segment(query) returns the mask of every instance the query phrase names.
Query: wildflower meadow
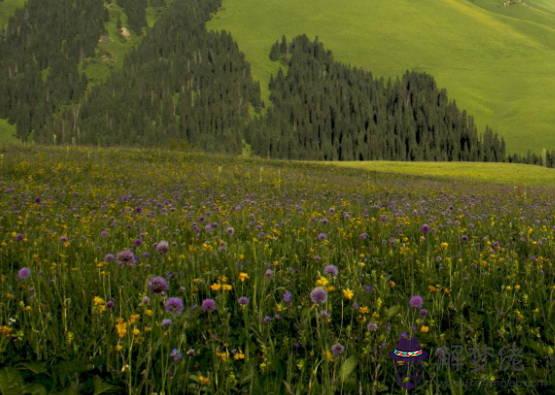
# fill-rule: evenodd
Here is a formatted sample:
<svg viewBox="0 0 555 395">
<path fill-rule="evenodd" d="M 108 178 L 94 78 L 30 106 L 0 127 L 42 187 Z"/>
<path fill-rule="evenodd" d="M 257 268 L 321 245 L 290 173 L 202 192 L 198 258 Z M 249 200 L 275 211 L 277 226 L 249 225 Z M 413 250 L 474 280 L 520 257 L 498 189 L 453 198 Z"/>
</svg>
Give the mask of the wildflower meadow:
<svg viewBox="0 0 555 395">
<path fill-rule="evenodd" d="M 0 392 L 4 395 L 35 394 L 404 394 L 555 394 L 555 186 L 528 187 L 371 173 L 363 170 L 294 162 L 270 161 L 157 150 L 78 148 L 12 147 L 0 150 Z"/>
</svg>

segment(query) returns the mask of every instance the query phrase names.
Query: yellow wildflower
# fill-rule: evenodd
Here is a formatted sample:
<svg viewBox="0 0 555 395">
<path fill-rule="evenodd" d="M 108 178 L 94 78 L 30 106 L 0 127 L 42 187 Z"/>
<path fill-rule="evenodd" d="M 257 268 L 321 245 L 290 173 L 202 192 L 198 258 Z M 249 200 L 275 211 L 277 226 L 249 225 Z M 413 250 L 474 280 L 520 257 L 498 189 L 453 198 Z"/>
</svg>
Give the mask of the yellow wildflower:
<svg viewBox="0 0 555 395">
<path fill-rule="evenodd" d="M 151 317 L 153 314 L 153 310 L 149 309 L 146 309 L 145 311 L 145 315 L 149 317 Z"/>
<path fill-rule="evenodd" d="M 246 357 L 245 354 L 240 351 L 234 354 L 234 360 L 245 360 Z"/>
<path fill-rule="evenodd" d="M 447 242 L 443 242 L 440 244 L 440 248 L 443 250 L 447 250 L 448 246 L 449 246 Z"/>
<path fill-rule="evenodd" d="M 324 354 L 324 359 L 327 361 L 331 361 L 329 362 L 333 361 L 333 355 L 331 351 L 327 350 Z"/>
<path fill-rule="evenodd" d="M 361 306 L 359 309 L 359 313 L 362 314 L 368 314 L 369 312 L 369 308 L 366 306 Z"/>
<path fill-rule="evenodd" d="M 240 273 L 239 274 L 239 280 L 242 282 L 244 282 L 250 278 L 248 274 L 249 273 L 242 272 Z"/>
<path fill-rule="evenodd" d="M 131 315 L 128 321 L 129 324 L 131 325 L 135 323 L 140 319 L 140 315 L 135 313 Z"/>
<path fill-rule="evenodd" d="M 138 328 L 134 328 L 132 332 L 134 336 L 136 336 L 140 335 L 141 332 L 140 331 Z"/>
<path fill-rule="evenodd" d="M 325 277 L 319 277 L 316 282 L 316 285 L 321 287 L 325 287 L 326 286 L 329 284 L 329 280 Z"/>
<path fill-rule="evenodd" d="M 224 352 L 216 352 L 216 355 L 220 360 L 224 362 L 228 360 L 229 358 L 229 353 L 226 351 L 222 351 Z"/>
<path fill-rule="evenodd" d="M 224 292 L 228 292 L 232 290 L 233 289 L 232 285 L 228 284 L 224 284 L 223 283 L 222 288 Z"/>
<path fill-rule="evenodd" d="M 420 332 L 425 334 L 429 332 L 430 329 L 429 326 L 425 325 L 422 325 L 420 328 Z"/>
<path fill-rule="evenodd" d="M 7 326 L 3 325 L 5 326 L 0 326 L 0 335 L 8 337 L 9 336 L 13 333 L 13 328 L 9 327 L 11 326 Z"/>
<path fill-rule="evenodd" d="M 344 289 L 343 292 L 343 297 L 347 300 L 352 300 L 354 296 L 354 292 L 350 289 Z"/>
<path fill-rule="evenodd" d="M 220 291 L 222 286 L 221 285 L 220 283 L 212 283 L 214 284 L 210 285 L 210 289 L 215 292 L 219 292 Z"/>
<path fill-rule="evenodd" d="M 210 381 L 208 377 L 202 375 L 202 374 L 198 374 L 197 377 L 198 382 L 202 385 L 208 385 Z"/>
<path fill-rule="evenodd" d="M 120 318 L 116 324 L 116 330 L 119 338 L 122 338 L 126 335 L 127 331 L 127 324 L 124 320 Z"/>
</svg>

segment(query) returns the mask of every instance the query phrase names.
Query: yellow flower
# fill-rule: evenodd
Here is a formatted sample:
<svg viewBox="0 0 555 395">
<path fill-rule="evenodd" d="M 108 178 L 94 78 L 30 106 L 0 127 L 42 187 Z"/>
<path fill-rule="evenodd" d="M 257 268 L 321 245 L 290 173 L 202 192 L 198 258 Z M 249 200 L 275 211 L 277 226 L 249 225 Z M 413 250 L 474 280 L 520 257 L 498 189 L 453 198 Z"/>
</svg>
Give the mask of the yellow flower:
<svg viewBox="0 0 555 395">
<path fill-rule="evenodd" d="M 430 329 L 429 326 L 425 325 L 422 325 L 420 328 L 420 332 L 425 334 L 429 332 Z"/>
<path fill-rule="evenodd" d="M 448 247 L 449 246 L 447 242 L 443 242 L 440 244 L 440 248 L 443 250 L 446 250 Z"/>
<path fill-rule="evenodd" d="M 153 310 L 149 309 L 146 309 L 145 311 L 145 315 L 149 317 L 151 317 L 153 314 Z"/>
<path fill-rule="evenodd" d="M 324 355 L 324 359 L 327 361 L 333 361 L 333 353 L 332 355 L 331 351 L 327 350 L 328 351 L 325 351 Z"/>
<path fill-rule="evenodd" d="M 354 292 L 350 289 L 344 289 L 343 292 L 343 297 L 347 300 L 352 300 L 354 296 Z"/>
<path fill-rule="evenodd" d="M 115 347 L 115 350 L 119 352 L 119 351 L 123 350 L 123 346 L 122 345 L 118 343 Z"/>
<path fill-rule="evenodd" d="M 127 324 L 124 320 L 120 318 L 116 324 L 116 330 L 119 338 L 122 338 L 126 335 L 127 331 Z"/>
<path fill-rule="evenodd" d="M 13 328 L 9 327 L 11 326 L 7 326 L 3 325 L 5 326 L 0 326 L 0 335 L 7 337 L 11 335 L 13 332 Z"/>
<path fill-rule="evenodd" d="M 248 274 L 249 273 L 242 272 L 240 273 L 239 274 L 239 279 L 242 283 L 243 282 L 249 279 L 250 278 Z"/>
<path fill-rule="evenodd" d="M 140 319 L 140 315 L 135 313 L 131 315 L 128 321 L 129 324 L 131 325 L 135 323 Z"/>
<path fill-rule="evenodd" d="M 232 285 L 228 284 L 224 284 L 223 283 L 222 288 L 224 292 L 228 292 L 232 290 L 233 289 Z"/>
<path fill-rule="evenodd" d="M 245 360 L 246 357 L 245 354 L 240 351 L 236 353 L 235 352 L 234 359 L 235 360 Z"/>
<path fill-rule="evenodd" d="M 366 306 L 361 306 L 359 309 L 359 313 L 362 314 L 368 314 L 369 312 L 369 308 Z"/>
<path fill-rule="evenodd" d="M 200 374 L 196 376 L 198 381 L 201 385 L 208 385 L 210 381 L 209 378 Z"/>
<path fill-rule="evenodd" d="M 324 286 L 328 285 L 329 281 L 327 278 L 323 277 L 319 277 L 316 282 L 316 285 L 322 287 L 326 287 Z"/>
<path fill-rule="evenodd" d="M 229 358 L 229 353 L 226 351 L 222 352 L 216 352 L 216 356 L 222 361 L 224 362 L 228 360 Z"/>
<path fill-rule="evenodd" d="M 330 285 L 326 287 L 326 289 L 328 292 L 332 292 L 336 290 L 336 287 L 332 285 Z"/>
<path fill-rule="evenodd" d="M 221 284 L 219 283 L 215 283 L 211 285 L 210 288 L 212 291 L 217 292 L 221 290 Z"/>
<path fill-rule="evenodd" d="M 140 335 L 141 332 L 140 331 L 138 328 L 134 328 L 132 332 L 133 334 L 133 335 L 137 336 Z"/>
</svg>

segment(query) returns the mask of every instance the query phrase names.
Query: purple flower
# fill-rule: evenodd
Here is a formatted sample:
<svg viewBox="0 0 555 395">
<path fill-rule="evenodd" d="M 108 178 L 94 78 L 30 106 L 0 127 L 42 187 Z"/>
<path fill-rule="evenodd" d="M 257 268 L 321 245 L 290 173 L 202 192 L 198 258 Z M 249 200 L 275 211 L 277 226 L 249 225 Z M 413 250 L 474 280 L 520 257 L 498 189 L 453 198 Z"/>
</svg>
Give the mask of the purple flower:
<svg viewBox="0 0 555 395">
<path fill-rule="evenodd" d="M 162 327 L 167 328 L 172 324 L 172 320 L 167 318 L 162 320 L 161 325 Z"/>
<path fill-rule="evenodd" d="M 461 239 L 463 242 L 467 242 L 469 239 L 469 238 L 467 235 L 463 235 L 461 238 Z"/>
<path fill-rule="evenodd" d="M 429 225 L 427 224 L 423 224 L 420 229 L 420 230 L 423 234 L 427 234 L 429 233 L 431 229 Z"/>
<path fill-rule="evenodd" d="M 118 253 L 116 258 L 119 264 L 123 266 L 134 266 L 136 263 L 136 258 L 133 252 L 132 251 L 127 249 L 122 251 Z"/>
<path fill-rule="evenodd" d="M 233 236 L 235 232 L 235 231 L 233 227 L 229 226 L 230 227 L 227 227 L 226 231 L 229 236 Z"/>
<path fill-rule="evenodd" d="M 365 292 L 370 293 L 371 293 L 373 289 L 372 285 L 367 284 L 366 286 L 365 284 L 363 288 Z"/>
<path fill-rule="evenodd" d="M 171 313 L 180 314 L 183 312 L 184 306 L 183 301 L 181 298 L 177 297 L 172 297 L 168 298 L 165 304 L 165 309 L 166 311 Z"/>
<path fill-rule="evenodd" d="M 31 269 L 27 267 L 23 267 L 18 271 L 17 276 L 20 280 L 24 280 L 28 279 L 31 275 Z"/>
<path fill-rule="evenodd" d="M 263 318 L 262 322 L 265 324 L 267 324 L 271 322 L 272 321 L 272 317 L 271 317 L 267 315 Z"/>
<path fill-rule="evenodd" d="M 142 299 L 142 304 L 145 305 L 149 305 L 150 303 L 150 298 L 148 296 L 144 296 Z"/>
<path fill-rule="evenodd" d="M 103 260 L 108 263 L 110 263 L 114 262 L 116 258 L 115 257 L 113 254 L 109 253 L 107 254 L 106 254 Z"/>
<path fill-rule="evenodd" d="M 419 314 L 421 317 L 425 317 L 428 316 L 429 313 L 428 310 L 423 308 L 424 309 L 420 309 Z"/>
<path fill-rule="evenodd" d="M 142 245 L 142 243 L 143 243 L 141 239 L 135 239 L 133 243 L 134 245 L 138 247 Z"/>
<path fill-rule="evenodd" d="M 111 309 L 114 307 L 114 301 L 112 300 L 108 300 L 106 303 L 106 308 Z"/>
<path fill-rule="evenodd" d="M 167 280 L 163 277 L 159 276 L 153 276 L 155 277 L 151 277 L 148 281 L 148 287 L 150 291 L 156 294 L 167 292 L 168 288 L 168 284 Z"/>
<path fill-rule="evenodd" d="M 105 229 L 104 229 L 100 232 L 100 236 L 104 238 L 107 238 L 109 235 L 109 231 Z"/>
<path fill-rule="evenodd" d="M 364 232 L 365 233 L 361 233 L 359 236 L 359 239 L 362 240 L 367 240 L 369 236 L 368 237 L 368 233 Z"/>
<path fill-rule="evenodd" d="M 414 295 L 410 297 L 409 303 L 410 307 L 417 309 L 421 309 L 423 305 L 424 301 L 423 297 L 419 295 Z"/>
<path fill-rule="evenodd" d="M 274 274 L 274 271 L 271 269 L 269 268 L 265 271 L 264 276 L 267 278 L 272 278 Z"/>
<path fill-rule="evenodd" d="M 180 362 L 183 358 L 183 356 L 182 352 L 175 348 L 171 351 L 170 356 L 173 360 L 176 363 Z"/>
<path fill-rule="evenodd" d="M 169 248 L 169 244 L 167 241 L 163 240 L 156 244 L 156 249 L 160 254 L 164 254 L 168 252 Z"/>
<path fill-rule="evenodd" d="M 201 309 L 205 312 L 212 312 L 218 309 L 217 308 L 216 302 L 214 299 L 208 298 L 209 299 L 204 299 L 201 305 Z"/>
<path fill-rule="evenodd" d="M 323 319 L 328 319 L 332 316 L 331 315 L 328 310 L 322 310 L 320 313 L 320 317 Z"/>
<path fill-rule="evenodd" d="M 319 234 L 317 238 L 318 238 L 319 241 L 323 241 L 327 239 L 327 237 L 326 233 L 323 233 L 323 232 Z"/>
<path fill-rule="evenodd" d="M 326 302 L 328 297 L 328 293 L 327 292 L 324 288 L 320 287 L 316 287 L 311 291 L 310 296 L 311 299 L 313 303 L 317 304 L 321 304 Z"/>
<path fill-rule="evenodd" d="M 331 348 L 331 350 L 334 356 L 336 356 L 336 357 L 340 355 L 344 352 L 345 348 L 344 346 L 339 343 L 335 343 Z"/>
<path fill-rule="evenodd" d="M 373 332 L 377 331 L 378 327 L 377 323 L 373 322 L 369 322 L 367 326 L 367 330 L 371 332 Z"/>
<path fill-rule="evenodd" d="M 324 273 L 327 275 L 333 276 L 334 277 L 338 275 L 338 270 L 337 266 L 333 265 L 326 265 L 324 269 Z"/>
<path fill-rule="evenodd" d="M 285 303 L 289 304 L 291 303 L 293 299 L 293 295 L 290 291 L 286 290 L 283 294 L 282 299 Z"/>
<path fill-rule="evenodd" d="M 238 298 L 238 301 L 239 305 L 244 306 L 248 305 L 249 303 L 249 298 L 245 296 L 242 296 Z"/>
</svg>

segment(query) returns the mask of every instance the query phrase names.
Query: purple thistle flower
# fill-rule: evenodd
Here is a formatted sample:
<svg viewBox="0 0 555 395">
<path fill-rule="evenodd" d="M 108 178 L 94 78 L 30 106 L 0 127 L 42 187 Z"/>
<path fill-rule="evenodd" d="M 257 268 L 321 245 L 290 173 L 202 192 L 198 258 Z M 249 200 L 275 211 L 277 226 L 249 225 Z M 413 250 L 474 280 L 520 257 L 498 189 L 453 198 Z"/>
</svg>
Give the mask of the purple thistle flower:
<svg viewBox="0 0 555 395">
<path fill-rule="evenodd" d="M 249 303 L 249 298 L 245 296 L 242 296 L 238 298 L 238 301 L 239 305 L 244 306 L 248 305 Z"/>
<path fill-rule="evenodd" d="M 133 252 L 132 251 L 127 249 L 122 251 L 118 253 L 116 258 L 118 262 L 121 266 L 134 266 L 136 263 L 136 258 Z"/>
<path fill-rule="evenodd" d="M 427 224 L 423 224 L 420 229 L 420 230 L 423 234 L 427 234 L 429 233 L 431 229 L 429 225 Z"/>
<path fill-rule="evenodd" d="M 324 269 L 324 273 L 327 275 L 333 276 L 334 277 L 338 275 L 338 270 L 337 266 L 333 265 L 326 265 Z"/>
<path fill-rule="evenodd" d="M 235 231 L 233 227 L 229 226 L 226 230 L 226 231 L 229 236 L 233 236 L 235 232 Z"/>
<path fill-rule="evenodd" d="M 180 362 L 183 358 L 183 356 L 182 352 L 174 348 L 171 352 L 170 355 L 170 356 L 173 360 L 176 363 Z"/>
<path fill-rule="evenodd" d="M 343 353 L 345 349 L 345 347 L 339 343 L 335 343 L 331 348 L 332 354 L 337 357 Z"/>
<path fill-rule="evenodd" d="M 269 268 L 265 271 L 264 276 L 269 279 L 273 277 L 274 273 L 275 272 L 271 269 Z"/>
<path fill-rule="evenodd" d="M 419 314 L 422 317 L 427 317 L 429 313 L 428 310 L 423 308 L 424 309 L 420 309 Z"/>
<path fill-rule="evenodd" d="M 24 280 L 28 279 L 31 275 L 31 269 L 27 267 L 23 267 L 18 271 L 17 276 L 20 280 Z"/>
<path fill-rule="evenodd" d="M 272 321 L 272 317 L 271 317 L 267 315 L 263 318 L 262 322 L 265 324 L 267 324 L 271 322 Z"/>
<path fill-rule="evenodd" d="M 424 301 L 423 297 L 419 295 L 414 295 L 410 297 L 409 303 L 410 307 L 417 309 L 421 309 L 423 305 Z"/>
<path fill-rule="evenodd" d="M 217 305 L 215 300 L 210 298 L 206 299 L 204 299 L 201 305 L 201 309 L 205 312 L 212 312 L 216 310 L 217 310 Z"/>
<path fill-rule="evenodd" d="M 293 299 L 293 295 L 290 291 L 286 290 L 283 294 L 282 299 L 285 303 L 289 304 L 291 303 Z"/>
<path fill-rule="evenodd" d="M 145 305 L 149 305 L 150 303 L 150 298 L 148 296 L 144 296 L 142 299 L 142 304 Z"/>
<path fill-rule="evenodd" d="M 310 296 L 311 299 L 313 303 L 317 304 L 321 304 L 326 302 L 328 297 L 328 293 L 327 292 L 324 288 L 320 287 L 316 287 L 311 291 Z"/>
<path fill-rule="evenodd" d="M 161 325 L 163 328 L 167 328 L 172 324 L 172 320 L 167 318 L 166 318 L 162 320 Z"/>
<path fill-rule="evenodd" d="M 109 231 L 105 229 L 104 229 L 100 232 L 100 236 L 104 238 L 107 238 L 109 235 Z"/>
<path fill-rule="evenodd" d="M 323 232 L 319 234 L 317 238 L 319 241 L 323 241 L 327 239 L 327 237 L 326 233 L 323 233 Z"/>
<path fill-rule="evenodd" d="M 151 277 L 148 281 L 148 287 L 150 291 L 156 294 L 160 294 L 168 291 L 168 284 L 167 280 L 163 277 L 159 276 L 153 276 L 155 277 Z"/>
<path fill-rule="evenodd" d="M 373 322 L 369 322 L 367 326 L 367 330 L 371 332 L 373 332 L 377 331 L 378 327 L 377 323 Z"/>
<path fill-rule="evenodd" d="M 133 243 L 136 247 L 137 247 L 141 246 L 143 242 L 142 241 L 141 239 L 135 239 Z"/>
<path fill-rule="evenodd" d="M 114 262 L 116 258 L 115 257 L 112 253 L 109 253 L 105 255 L 103 260 L 108 263 L 110 263 Z"/>
<path fill-rule="evenodd" d="M 167 241 L 163 240 L 156 244 L 156 249 L 160 254 L 164 254 L 168 252 L 169 248 L 169 244 Z"/>
<path fill-rule="evenodd" d="M 172 297 L 168 298 L 165 304 L 165 310 L 168 312 L 176 314 L 180 314 L 183 312 L 184 306 L 183 301 L 181 298 L 177 297 Z"/>
<path fill-rule="evenodd" d="M 106 303 L 106 307 L 107 309 L 111 309 L 115 306 L 113 305 L 115 304 L 113 300 L 108 300 Z"/>
</svg>

